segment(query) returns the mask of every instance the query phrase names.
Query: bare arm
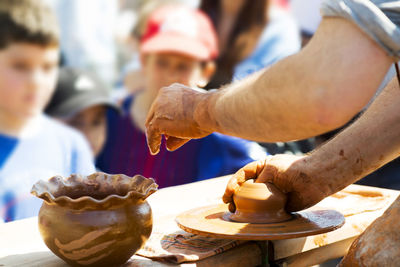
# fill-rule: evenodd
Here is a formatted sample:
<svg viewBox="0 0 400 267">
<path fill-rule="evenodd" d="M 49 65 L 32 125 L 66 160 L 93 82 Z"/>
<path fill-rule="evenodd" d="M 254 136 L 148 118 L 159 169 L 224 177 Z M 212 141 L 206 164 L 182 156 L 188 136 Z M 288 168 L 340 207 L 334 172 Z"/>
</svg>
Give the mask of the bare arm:
<svg viewBox="0 0 400 267">
<path fill-rule="evenodd" d="M 382 93 L 361 118 L 329 142 L 324 145 L 309 156 L 306 162 L 310 167 L 310 175 L 318 176 L 320 179 L 325 181 L 331 194 L 358 180 L 382 166 L 400 155 L 400 88 L 396 77 L 394 78 L 385 89 Z"/>
<path fill-rule="evenodd" d="M 289 155 L 280 155 L 269 157 L 264 161 L 251 163 L 235 174 L 228 184 L 223 200 L 228 203 L 232 201 L 231 196 L 241 183 L 248 179 L 256 178 L 258 182 L 272 182 L 289 196 L 288 210 L 293 211 L 304 209 L 315 204 L 324 198 L 342 189 L 348 185 L 360 179 L 400 155 L 400 88 L 395 77 L 368 110 L 354 123 L 339 134 L 333 139 L 307 156 L 300 157 Z"/>
<path fill-rule="evenodd" d="M 285 141 L 306 138 L 334 129 L 344 124 L 356 114 L 370 99 L 383 79 L 392 61 L 382 49 L 355 25 L 341 18 L 325 18 L 309 44 L 299 53 L 282 60 L 273 66 L 214 93 L 191 92 L 189 88 L 176 84 L 161 90 L 150 111 L 147 122 L 147 130 L 149 145 L 152 150 L 158 146 L 161 134 L 187 139 L 198 138 L 215 131 L 252 140 L 268 142 Z M 168 147 L 173 150 L 181 145 L 174 140 L 174 144 Z"/>
<path fill-rule="evenodd" d="M 214 130 L 224 133 L 260 141 L 274 142 L 306 138 L 334 129 L 344 124 L 354 116 L 370 100 L 383 78 L 392 62 L 380 47 L 350 22 L 337 18 L 324 19 L 315 35 L 307 46 L 299 53 L 283 60 L 263 72 L 258 73 L 239 83 L 231 85 L 216 96 L 215 103 L 209 110 L 211 118 L 215 118 Z"/>
</svg>

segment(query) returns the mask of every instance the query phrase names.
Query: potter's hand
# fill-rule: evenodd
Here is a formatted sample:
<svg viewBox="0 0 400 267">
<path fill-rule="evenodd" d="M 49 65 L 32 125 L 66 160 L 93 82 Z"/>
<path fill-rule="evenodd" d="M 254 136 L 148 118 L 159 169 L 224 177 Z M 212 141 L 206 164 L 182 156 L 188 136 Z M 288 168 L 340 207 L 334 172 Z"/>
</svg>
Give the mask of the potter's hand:
<svg viewBox="0 0 400 267">
<path fill-rule="evenodd" d="M 224 203 L 229 203 L 229 210 L 234 213 L 235 209 L 232 196 L 240 186 L 247 180 L 254 179 L 258 182 L 265 183 L 269 182 L 274 184 L 280 190 L 287 195 L 288 199 L 286 205 L 286 210 L 290 212 L 297 211 L 310 207 L 317 203 L 329 194 L 321 191 L 321 188 L 318 184 L 316 177 L 311 177 L 307 175 L 307 157 L 303 157 L 291 155 L 277 155 L 269 156 L 263 160 L 250 163 L 242 168 L 234 174 L 228 183 L 223 199 Z"/>
<path fill-rule="evenodd" d="M 210 93 L 204 91 L 192 89 L 180 84 L 172 84 L 171 86 L 162 88 L 159 92 L 157 97 L 153 103 L 146 120 L 146 131 L 147 141 L 150 151 L 153 155 L 158 153 L 160 147 L 162 135 L 165 135 L 167 149 L 172 151 L 180 147 L 193 138 L 202 138 L 213 132 L 206 128 L 201 128 L 200 123 L 209 120 L 207 111 Z"/>
</svg>

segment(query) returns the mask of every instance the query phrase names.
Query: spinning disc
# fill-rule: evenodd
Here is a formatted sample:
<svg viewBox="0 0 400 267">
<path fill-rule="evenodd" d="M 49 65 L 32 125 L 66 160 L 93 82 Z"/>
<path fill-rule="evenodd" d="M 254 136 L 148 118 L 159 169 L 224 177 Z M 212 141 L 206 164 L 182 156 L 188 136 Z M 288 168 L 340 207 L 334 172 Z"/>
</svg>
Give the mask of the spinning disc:
<svg viewBox="0 0 400 267">
<path fill-rule="evenodd" d="M 187 232 L 197 234 L 204 236 L 214 237 L 227 239 L 246 240 L 272 240 L 302 237 L 319 234 L 335 230 L 343 225 L 345 221 L 344 216 L 339 212 L 332 210 L 307 210 L 292 214 L 292 218 L 284 222 L 265 224 L 256 224 L 235 222 L 229 219 L 230 212 L 228 210 L 227 205 L 220 204 L 197 208 L 187 211 L 177 216 L 176 221 L 179 227 Z"/>
</svg>

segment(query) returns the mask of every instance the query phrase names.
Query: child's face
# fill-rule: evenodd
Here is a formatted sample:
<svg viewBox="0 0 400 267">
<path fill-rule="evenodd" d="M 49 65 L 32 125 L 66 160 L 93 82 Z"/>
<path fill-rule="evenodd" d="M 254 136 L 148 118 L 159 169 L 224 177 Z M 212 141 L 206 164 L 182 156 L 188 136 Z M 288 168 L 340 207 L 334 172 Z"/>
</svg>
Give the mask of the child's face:
<svg viewBox="0 0 400 267">
<path fill-rule="evenodd" d="M 27 43 L 16 43 L 10 45 L 4 49 L 0 50 L 0 113 L 11 118 L 22 119 L 28 119 L 42 112 L 50 97 L 54 90 L 58 73 L 58 66 L 59 52 L 58 47 L 44 47 Z"/>
<path fill-rule="evenodd" d="M 91 147 L 94 156 L 97 156 L 101 151 L 103 147 L 106 137 L 106 107 L 103 105 L 97 105 L 92 107 L 91 107 L 84 110 L 79 113 L 66 121 L 66 123 L 80 131 L 84 134 L 88 141 Z"/>
<path fill-rule="evenodd" d="M 180 83 L 194 88 L 204 78 L 203 75 L 201 65 L 199 61 L 193 58 L 178 54 L 168 53 L 153 53 L 148 55 L 142 60 L 145 77 L 146 89 L 151 95 L 156 96 L 160 88 L 171 85 L 173 83 Z"/>
</svg>

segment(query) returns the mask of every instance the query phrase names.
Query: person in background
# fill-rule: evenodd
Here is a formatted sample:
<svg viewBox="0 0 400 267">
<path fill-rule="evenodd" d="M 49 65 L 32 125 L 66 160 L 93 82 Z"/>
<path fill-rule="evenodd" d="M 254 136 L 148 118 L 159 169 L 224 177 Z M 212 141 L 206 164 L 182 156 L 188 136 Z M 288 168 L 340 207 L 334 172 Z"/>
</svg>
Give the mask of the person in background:
<svg viewBox="0 0 400 267">
<path fill-rule="evenodd" d="M 122 72 L 124 85 L 126 91 L 130 94 L 136 93 L 136 91 L 141 90 L 145 87 L 145 83 L 141 68 L 140 55 L 139 51 L 140 41 L 146 29 L 148 17 L 154 10 L 161 6 L 166 5 L 177 4 L 183 1 L 178 0 L 153 0 L 151 1 L 143 1 L 138 4 L 137 18 L 135 24 L 132 28 L 130 34 L 129 42 L 132 53 L 132 57 L 129 63 L 124 68 Z"/>
<path fill-rule="evenodd" d="M 54 90 L 58 71 L 59 49 L 59 36 L 56 18 L 49 7 L 39 0 L 3 0 L 0 4 L 0 151 L 0 221 L 10 221 L 37 215 L 42 201 L 30 195 L 31 186 L 38 180 L 50 178 L 55 175 L 67 176 L 72 173 L 89 174 L 94 171 L 93 160 L 88 144 L 78 132 L 44 115 L 43 110 Z"/>
<path fill-rule="evenodd" d="M 167 136 L 166 144 L 169 150 L 174 150 L 185 144 L 192 138 L 203 138 L 214 131 L 256 140 L 290 140 L 313 136 L 329 131 L 345 124 L 371 100 L 392 64 L 396 64 L 400 57 L 400 1 L 388 1 L 355 1 L 332 0 L 321 3 L 322 22 L 312 39 L 299 53 L 282 60 L 268 68 L 220 90 L 204 93 L 176 84 L 161 89 L 151 108 L 146 121 L 146 130 L 149 147 L 155 155 L 160 150 L 161 136 Z M 364 114 L 354 123 L 334 138 L 311 153 L 300 157 L 284 155 L 271 156 L 243 167 L 229 181 L 223 199 L 233 211 L 232 195 L 246 179 L 254 179 L 258 182 L 272 183 L 287 195 L 286 211 L 298 211 L 312 206 L 324 198 L 342 189 L 399 156 L 400 150 L 400 79 L 400 73 L 385 88 Z M 340 266 L 397 266 L 400 255 L 400 197 L 354 241 Z M 192 105 L 182 108 L 183 101 Z"/>
<path fill-rule="evenodd" d="M 238 0 L 234 1 L 226 0 L 202 0 L 199 8 L 209 15 L 216 29 L 218 37 L 220 54 L 216 61 L 217 65 L 217 69 L 210 82 L 206 88 L 218 88 L 225 84 L 229 83 L 233 80 L 239 80 L 284 58 L 299 51 L 301 47 L 300 34 L 297 26 L 295 22 L 288 13 L 276 5 L 272 5 L 269 0 Z"/>
<path fill-rule="evenodd" d="M 214 70 L 215 66 L 212 60 L 217 56 L 218 52 L 216 35 L 211 23 L 205 14 L 195 9 L 180 5 L 158 7 L 150 16 L 140 46 L 141 58 L 146 88 L 123 100 L 123 109 L 125 113 L 122 117 L 114 112 L 109 112 L 109 120 L 106 145 L 97 160 L 97 168 L 110 173 L 123 173 L 127 175 L 139 174 L 155 178 L 160 187 L 177 185 L 232 173 L 246 162 L 251 162 L 253 158 L 265 156 L 265 151 L 255 143 L 219 134 L 213 134 L 203 140 L 195 140 L 182 149 L 172 153 L 165 149 L 161 150 L 158 156 L 153 156 L 149 153 L 146 142 L 145 129 L 145 120 L 150 107 L 160 88 L 174 82 L 178 82 L 196 88 L 206 85 Z"/>
<path fill-rule="evenodd" d="M 55 11 L 60 25 L 60 38 L 61 60 L 62 66 L 66 66 L 78 68 L 96 73 L 103 82 L 112 87 L 116 81 L 117 65 L 117 51 L 115 35 L 116 35 L 115 28 L 118 12 L 118 1 L 100 0 L 88 0 L 84 1 L 78 0 L 45 0 L 51 4 Z"/>
<path fill-rule="evenodd" d="M 96 157 L 102 149 L 106 139 L 106 112 L 108 108 L 112 108 L 118 111 L 119 109 L 115 103 L 111 100 L 107 86 L 97 76 L 92 73 L 74 68 L 66 67 L 61 68 L 55 92 L 53 96 L 45 110 L 48 115 L 62 121 L 72 127 L 80 131 L 86 138 L 90 145 L 94 157 Z"/>
<path fill-rule="evenodd" d="M 221 53 L 217 60 L 217 70 L 207 87 L 208 89 L 217 88 L 229 83 L 233 80 L 240 80 L 255 72 L 273 64 L 286 57 L 299 51 L 301 47 L 300 33 L 297 24 L 287 11 L 282 8 L 283 4 L 268 0 L 238 0 L 234 1 L 224 0 L 202 0 L 199 8 L 210 16 L 217 31 L 219 42 L 219 48 Z M 312 139 L 293 142 L 267 143 L 260 143 L 271 154 L 281 153 L 300 154 L 308 152 L 313 148 L 314 144 Z"/>
<path fill-rule="evenodd" d="M 323 0 L 310 0 L 306 1 L 298 0 L 290 0 L 290 10 L 292 15 L 299 26 L 301 32 L 302 42 L 302 47 L 304 47 L 309 41 L 317 29 L 320 22 L 322 18 L 319 11 L 319 8 Z"/>
</svg>

